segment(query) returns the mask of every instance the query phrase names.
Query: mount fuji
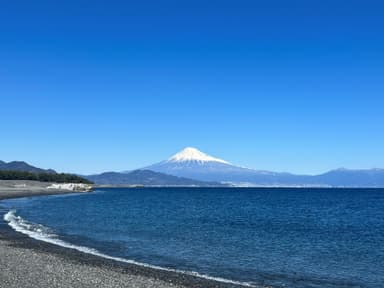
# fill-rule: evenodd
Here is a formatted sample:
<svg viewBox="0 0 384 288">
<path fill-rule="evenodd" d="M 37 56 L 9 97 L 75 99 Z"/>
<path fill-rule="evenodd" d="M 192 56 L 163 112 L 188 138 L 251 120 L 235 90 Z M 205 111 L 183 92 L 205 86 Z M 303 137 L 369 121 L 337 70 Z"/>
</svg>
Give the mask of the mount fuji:
<svg viewBox="0 0 384 288">
<path fill-rule="evenodd" d="M 294 184 L 294 180 L 297 176 L 287 173 L 278 173 L 266 171 L 255 170 L 242 167 L 236 166 L 225 160 L 211 156 L 202 152 L 195 148 L 191 147 L 187 147 L 171 157 L 167 160 L 161 162 L 144 168 L 145 169 L 172 175 L 205 181 L 232 182 L 237 183 L 256 183 L 259 185 L 278 185 L 283 179 L 286 184 Z"/>
<path fill-rule="evenodd" d="M 195 148 L 188 147 L 166 160 L 161 162 L 144 168 L 145 169 L 176 176 L 189 178 L 204 181 L 212 181 L 232 184 L 238 186 L 293 186 L 330 187 L 384 187 L 384 169 L 374 169 L 360 170 L 340 169 L 332 170 L 323 174 L 317 175 L 298 175 L 287 173 L 274 172 L 245 168 L 234 165 L 222 159 L 213 157 L 202 152 Z"/>
</svg>

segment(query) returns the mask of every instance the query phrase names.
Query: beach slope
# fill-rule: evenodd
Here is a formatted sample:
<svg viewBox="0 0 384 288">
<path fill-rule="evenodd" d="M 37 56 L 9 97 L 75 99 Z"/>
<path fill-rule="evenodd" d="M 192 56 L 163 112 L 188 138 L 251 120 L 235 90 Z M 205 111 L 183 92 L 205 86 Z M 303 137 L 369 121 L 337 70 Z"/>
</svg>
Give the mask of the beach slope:
<svg viewBox="0 0 384 288">
<path fill-rule="evenodd" d="M 144 287 L 170 288 L 187 287 L 240 287 L 233 284 L 219 282 L 180 273 L 160 270 L 111 260 L 33 239 L 25 235 L 12 230 L 3 219 L 1 214 L 0 225 L 0 288 L 30 288 L 93 287 L 106 287 L 110 288 L 119 287 Z M 0 181 L 0 200 L 12 198 L 69 193 L 74 193 L 74 191 L 55 189 L 49 189 L 50 183 L 31 181 Z"/>
</svg>

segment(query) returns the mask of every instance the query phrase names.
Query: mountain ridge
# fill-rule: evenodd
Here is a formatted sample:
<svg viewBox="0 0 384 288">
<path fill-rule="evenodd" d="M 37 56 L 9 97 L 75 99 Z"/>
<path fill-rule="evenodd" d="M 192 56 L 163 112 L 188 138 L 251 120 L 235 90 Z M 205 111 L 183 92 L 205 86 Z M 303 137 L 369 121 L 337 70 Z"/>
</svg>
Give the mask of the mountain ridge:
<svg viewBox="0 0 384 288">
<path fill-rule="evenodd" d="M 0 170 L 5 171 L 3 170 L 16 171 L 21 171 L 35 173 L 57 173 L 55 170 L 51 169 L 44 169 L 33 166 L 23 161 L 12 161 L 8 162 L 2 161 L 0 159 Z"/>
<path fill-rule="evenodd" d="M 211 187 L 221 187 L 226 185 L 216 182 L 208 182 L 191 179 L 169 175 L 149 170 L 142 170 L 138 169 L 127 173 L 113 172 L 106 172 L 99 174 L 84 176 L 82 176 L 96 184 L 103 185 L 134 185 L 157 186 L 188 186 Z"/>
<path fill-rule="evenodd" d="M 227 161 L 209 155 L 202 152 L 195 148 L 188 147 L 166 160 L 141 168 L 145 169 L 176 176 L 189 178 L 204 181 L 213 181 L 229 183 L 242 186 L 246 185 L 253 186 L 302 186 L 325 187 L 384 187 L 384 169 L 377 168 L 371 169 L 363 169 L 357 170 L 341 168 L 333 170 L 317 175 L 298 175 L 286 172 L 275 172 L 262 170 L 258 170 L 236 166 Z M 191 152 L 188 157 L 181 157 L 187 152 Z M 198 155 L 204 155 L 205 161 L 202 161 Z M 173 160 L 178 157 L 178 161 Z"/>
<path fill-rule="evenodd" d="M 384 188 L 384 169 L 380 168 L 364 169 L 355 169 L 339 168 L 316 175 L 299 175 L 286 172 L 275 172 L 248 168 L 236 166 L 225 160 L 211 156 L 191 147 L 187 147 L 178 153 L 165 160 L 143 168 L 125 172 L 106 172 L 98 174 L 82 176 L 99 184 L 122 185 L 126 185 L 181 186 L 201 186 L 207 187 L 218 186 L 283 187 L 331 187 Z M 51 169 L 44 169 L 33 166 L 23 161 L 15 161 L 7 162 L 0 160 L 0 171 L 22 171 L 34 173 L 56 173 L 56 171 Z"/>
</svg>

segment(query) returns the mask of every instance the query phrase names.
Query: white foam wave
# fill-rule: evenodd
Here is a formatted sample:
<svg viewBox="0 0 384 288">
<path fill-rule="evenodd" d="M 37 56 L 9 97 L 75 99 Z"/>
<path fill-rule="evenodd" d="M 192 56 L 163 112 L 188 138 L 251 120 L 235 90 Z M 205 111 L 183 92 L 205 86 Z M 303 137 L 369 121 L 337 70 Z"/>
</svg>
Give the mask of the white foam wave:
<svg viewBox="0 0 384 288">
<path fill-rule="evenodd" d="M 98 251 L 98 250 L 84 246 L 74 245 L 57 238 L 58 236 L 51 232 L 50 229 L 42 225 L 29 222 L 17 215 L 15 210 L 11 210 L 2 217 L 8 224 L 11 227 L 16 231 L 29 236 L 31 238 L 49 243 L 63 247 L 72 249 L 108 259 L 130 264 L 137 265 L 163 271 L 180 273 L 210 280 L 231 284 L 239 285 L 247 287 L 259 287 L 246 282 L 240 282 L 219 277 L 215 277 L 203 274 L 193 271 L 187 271 L 162 267 L 139 262 L 119 257 L 113 257 Z"/>
</svg>

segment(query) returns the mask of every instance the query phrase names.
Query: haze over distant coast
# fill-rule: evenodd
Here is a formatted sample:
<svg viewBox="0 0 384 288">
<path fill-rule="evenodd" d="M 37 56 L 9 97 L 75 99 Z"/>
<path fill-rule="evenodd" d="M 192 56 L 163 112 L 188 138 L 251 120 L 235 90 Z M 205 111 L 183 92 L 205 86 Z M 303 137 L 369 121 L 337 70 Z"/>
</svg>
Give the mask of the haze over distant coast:
<svg viewBox="0 0 384 288">
<path fill-rule="evenodd" d="M 384 169 L 366 169 L 356 170 L 341 168 L 317 175 L 297 175 L 285 172 L 274 172 L 262 170 L 258 170 L 236 166 L 222 159 L 211 156 L 192 147 L 186 147 L 186 148 L 172 156 L 168 159 L 152 165 L 125 172 L 113 172 L 109 171 L 105 173 L 83 176 L 96 184 L 109 185 L 134 185 L 157 186 L 186 186 L 209 187 L 219 186 L 254 187 L 358 187 L 373 188 L 384 187 Z M 0 161 L 0 170 L 17 170 L 21 171 L 55 173 L 53 169 L 43 169 L 35 167 L 21 161 L 7 162 Z"/>
<path fill-rule="evenodd" d="M 207 181 L 227 184 L 232 186 L 253 187 L 251 186 L 280 187 L 384 187 L 384 169 L 357 170 L 339 169 L 334 170 L 318 175 L 311 176 L 307 175 L 298 175 L 287 173 L 258 170 L 236 166 L 222 159 L 214 157 L 204 153 L 193 147 L 187 147 L 171 157 L 167 160 L 139 169 L 142 170 L 148 170 L 175 176 L 193 179 L 201 181 Z M 124 178 L 128 179 L 131 172 L 117 173 L 113 177 L 109 178 L 110 184 L 124 184 Z M 87 178 L 97 183 L 105 178 L 105 174 L 87 176 Z"/>
</svg>

